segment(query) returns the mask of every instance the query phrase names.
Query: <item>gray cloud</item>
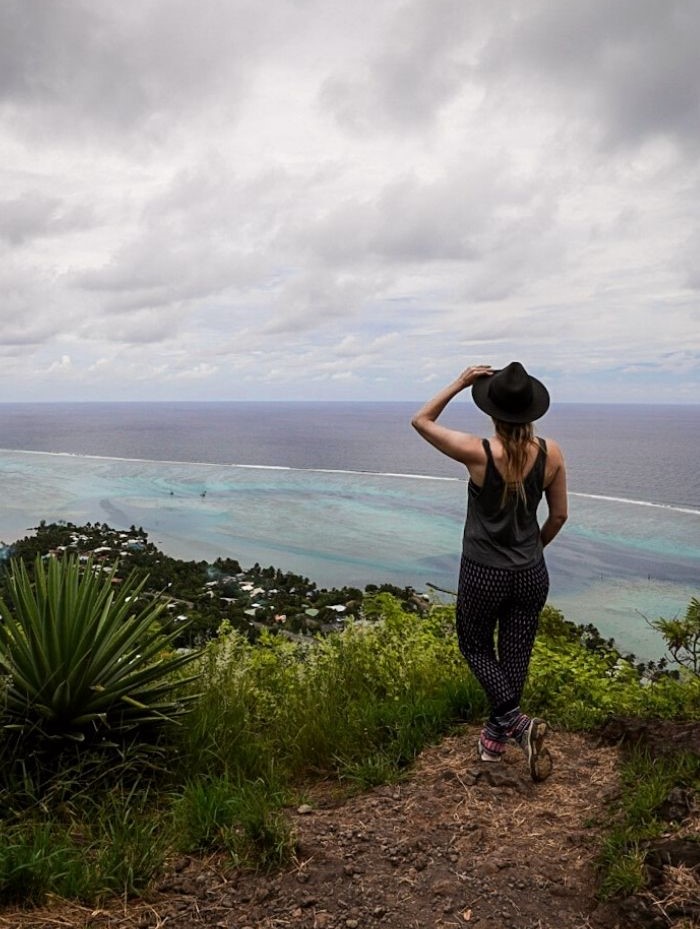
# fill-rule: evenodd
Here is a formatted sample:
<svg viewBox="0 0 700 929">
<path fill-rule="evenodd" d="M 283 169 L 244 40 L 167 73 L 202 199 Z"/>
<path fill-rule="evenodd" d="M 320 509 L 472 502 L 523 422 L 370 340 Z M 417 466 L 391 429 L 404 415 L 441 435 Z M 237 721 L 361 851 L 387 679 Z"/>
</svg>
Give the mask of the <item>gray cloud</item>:
<svg viewBox="0 0 700 929">
<path fill-rule="evenodd" d="M 548 0 L 533 0 L 524 5 L 516 0 L 505 0 L 497 5 L 481 0 L 466 4 L 457 0 L 411 1 L 398 6 L 373 43 L 371 29 L 368 51 L 361 61 L 341 62 L 322 87 L 319 101 L 343 126 L 354 133 L 423 133 L 433 126 L 444 107 L 466 95 L 472 107 L 511 109 L 531 106 L 564 108 L 586 121 L 591 142 L 612 146 L 636 146 L 660 136 L 694 149 L 700 139 L 700 21 L 695 0 L 631 0 L 558 3 Z"/>
<path fill-rule="evenodd" d="M 0 347 L 4 348 L 22 346 L 30 353 L 40 346 L 55 338 L 61 331 L 63 325 L 71 326 L 74 318 L 69 306 L 66 306 L 62 298 L 55 299 L 56 275 L 45 271 L 40 272 L 16 258 L 14 250 L 0 251 L 0 319 L 2 323 L 0 330 Z"/>
<path fill-rule="evenodd" d="M 251 73 L 250 69 L 269 35 L 275 31 L 275 17 L 268 17 L 256 2 L 212 0 L 194 7 L 186 0 L 125 5 L 96 4 L 85 0 L 7 0 L 0 8 L 0 98 L 11 121 L 34 136 L 39 130 L 35 121 L 40 118 L 43 129 L 94 144 L 89 133 L 108 132 L 114 141 L 119 133 L 141 132 L 150 139 L 177 128 L 174 119 L 196 119 L 205 98 L 207 117 L 231 118 L 237 111 Z"/>
<path fill-rule="evenodd" d="M 470 50 L 477 20 L 475 6 L 458 0 L 434 0 L 429 4 L 416 0 L 398 6 L 372 40 L 373 31 L 369 29 L 369 54 L 358 70 L 355 60 L 328 78 L 321 89 L 320 102 L 341 124 L 354 131 L 382 132 L 396 128 L 409 132 L 424 131 L 435 119 L 442 108 L 459 93 L 470 76 Z M 375 8 L 375 15 L 380 15 L 381 7 Z"/>
<path fill-rule="evenodd" d="M 72 284 L 99 301 L 103 311 L 120 313 L 206 300 L 233 289 L 244 292 L 249 288 L 265 286 L 266 277 L 274 277 L 274 270 L 264 258 L 268 247 L 263 219 L 243 216 L 240 210 L 229 212 L 224 191 L 216 209 L 203 192 L 202 198 L 189 209 L 186 202 L 175 199 L 167 207 L 161 203 L 156 207 L 151 202 L 136 222 L 130 239 L 111 253 L 103 264 L 76 272 L 72 277 Z"/>
<path fill-rule="evenodd" d="M 13 348 L 22 347 L 26 348 L 43 344 L 60 332 L 60 325 L 55 321 L 44 319 L 21 319 L 3 325 L 2 342 L 3 348 L 11 347 Z"/>
<path fill-rule="evenodd" d="M 650 364 L 687 385 L 697 381 L 697 168 L 698 8 L 688 0 L 571 0 L 502 0 L 356 0 L 280 0 L 271 8 L 254 0 L 148 0 L 135 4 L 97 4 L 82 0 L 9 0 L 0 6 L 0 348 L 8 362 L 0 376 L 17 395 L 79 395 L 228 396 L 409 396 L 420 383 L 451 375 L 472 351 L 497 364 L 519 357 L 553 372 L 594 370 L 614 377 L 617 390 Z M 619 373 L 622 344 L 628 373 Z"/>
<path fill-rule="evenodd" d="M 661 135 L 681 144 L 695 147 L 700 140 L 700 20 L 695 0 L 622 0 L 612 4 L 604 0 L 591 0 L 585 3 L 555 3 L 543 0 L 511 8 L 511 15 L 493 31 L 481 59 L 486 72 L 508 74 L 512 81 L 521 81 L 529 75 L 551 97 L 559 98 L 559 104 L 586 114 L 593 124 L 600 123 L 601 140 L 610 145 L 635 146 Z"/>
<path fill-rule="evenodd" d="M 326 269 L 316 268 L 299 272 L 283 284 L 271 299 L 272 313 L 263 326 L 263 331 L 273 336 L 313 332 L 317 333 L 330 325 L 336 324 L 339 332 L 345 334 L 354 321 L 366 308 L 368 296 L 381 291 L 382 283 L 379 275 L 361 272 L 359 268 L 355 274 L 346 274 Z"/>
<path fill-rule="evenodd" d="M 48 197 L 36 192 L 27 191 L 17 198 L 0 202 L 0 236 L 6 239 L 10 244 L 19 244 L 28 238 L 47 233 L 56 220 L 60 201 L 55 197 Z"/>
<path fill-rule="evenodd" d="M 59 197 L 47 195 L 37 190 L 27 189 L 18 196 L 11 199 L 0 200 L 0 237 L 15 246 L 24 244 L 28 240 L 43 236 L 58 235 L 92 226 L 95 221 L 93 213 L 89 207 L 79 204 L 75 205 L 67 204 Z"/>
<path fill-rule="evenodd" d="M 86 324 L 80 329 L 85 339 L 96 339 L 102 343 L 126 343 L 132 346 L 136 345 L 168 343 L 179 335 L 183 322 L 183 310 L 169 305 L 167 312 L 162 312 L 157 308 L 140 309 L 126 314 L 111 314 L 103 319 L 101 325 L 96 326 L 94 320 Z"/>
<path fill-rule="evenodd" d="M 373 200 L 362 202 L 345 201 L 311 225 L 306 234 L 307 241 L 316 256 L 336 264 L 348 264 L 361 260 L 382 260 L 414 262 L 427 262 L 435 260 L 468 260 L 476 256 L 478 250 L 475 241 L 484 224 L 484 207 L 488 198 L 466 177 L 458 188 L 446 179 L 425 184 L 416 178 L 404 177 L 387 184 Z"/>
</svg>

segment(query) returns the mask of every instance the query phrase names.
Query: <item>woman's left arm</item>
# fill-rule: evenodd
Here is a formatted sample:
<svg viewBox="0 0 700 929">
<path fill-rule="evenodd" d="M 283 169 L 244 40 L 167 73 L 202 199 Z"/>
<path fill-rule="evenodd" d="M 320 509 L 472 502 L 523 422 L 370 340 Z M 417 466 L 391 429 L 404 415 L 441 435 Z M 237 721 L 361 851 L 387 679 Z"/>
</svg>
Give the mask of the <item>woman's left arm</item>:
<svg viewBox="0 0 700 929">
<path fill-rule="evenodd" d="M 474 383 L 477 378 L 493 374 L 492 368 L 486 364 L 469 367 L 431 399 L 412 417 L 411 424 L 423 438 L 444 454 L 466 465 L 480 461 L 482 450 L 481 439 L 474 435 L 449 429 L 437 423 L 438 418 L 446 406 L 455 396 Z"/>
<path fill-rule="evenodd" d="M 566 468 L 562 452 L 557 443 L 548 438 L 547 443 L 547 457 L 554 467 L 554 473 L 545 489 L 545 493 L 548 509 L 548 516 L 541 530 L 541 538 L 543 546 L 548 545 L 556 536 L 567 520 L 568 516 L 568 504 Z"/>
</svg>

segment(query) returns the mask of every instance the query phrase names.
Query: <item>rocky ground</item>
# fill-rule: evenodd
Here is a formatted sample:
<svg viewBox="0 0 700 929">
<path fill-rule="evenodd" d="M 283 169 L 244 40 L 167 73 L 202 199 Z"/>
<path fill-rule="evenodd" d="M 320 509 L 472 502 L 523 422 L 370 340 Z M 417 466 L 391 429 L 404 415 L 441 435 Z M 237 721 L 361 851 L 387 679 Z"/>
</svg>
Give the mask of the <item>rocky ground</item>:
<svg viewBox="0 0 700 929">
<path fill-rule="evenodd" d="M 319 789 L 290 815 L 299 842 L 294 865 L 273 876 L 226 872 L 220 859 L 178 861 L 148 900 L 89 909 L 57 902 L 43 911 L 0 913 L 0 929 L 55 929 L 73 927 L 104 929 L 423 929 L 610 929 L 641 926 L 632 912 L 596 900 L 595 856 L 618 789 L 616 772 L 620 748 L 583 735 L 556 732 L 550 739 L 556 772 L 544 783 L 534 785 L 527 774 L 521 752 L 511 747 L 502 767 L 476 763 L 473 749 L 478 730 L 471 726 L 424 751 L 407 779 L 397 785 L 380 787 L 353 797 L 341 798 L 330 789 Z M 691 900 L 700 887 L 695 871 L 675 868 L 673 879 L 687 885 L 682 891 Z M 664 919 L 662 890 L 647 909 L 658 913 L 659 925 L 693 926 L 694 922 Z M 686 834 L 698 826 L 697 814 L 691 812 Z"/>
</svg>

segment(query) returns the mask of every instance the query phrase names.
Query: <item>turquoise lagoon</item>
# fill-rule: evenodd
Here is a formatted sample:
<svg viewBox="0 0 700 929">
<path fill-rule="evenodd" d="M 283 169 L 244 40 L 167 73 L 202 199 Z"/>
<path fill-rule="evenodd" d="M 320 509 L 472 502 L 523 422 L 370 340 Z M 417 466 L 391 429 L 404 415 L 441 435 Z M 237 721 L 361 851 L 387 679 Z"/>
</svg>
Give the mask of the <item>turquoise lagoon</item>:
<svg viewBox="0 0 700 929">
<path fill-rule="evenodd" d="M 39 521 L 106 522 L 116 528 L 142 526 L 156 545 L 177 558 L 213 560 L 220 556 L 236 557 L 242 565 L 269 564 L 307 576 L 322 586 L 361 586 L 384 581 L 425 590 L 428 582 L 451 591 L 455 589 L 465 503 L 466 482 L 457 478 L 359 472 L 115 459 L 35 452 L 0 451 L 0 471 L 5 499 L 0 518 L 0 536 L 7 544 L 29 532 Z M 573 493 L 570 521 L 547 553 L 552 583 L 550 601 L 575 622 L 591 623 L 641 659 L 659 658 L 664 645 L 644 619 L 681 613 L 692 595 L 698 596 L 700 572 L 700 510 L 610 497 Z"/>
</svg>

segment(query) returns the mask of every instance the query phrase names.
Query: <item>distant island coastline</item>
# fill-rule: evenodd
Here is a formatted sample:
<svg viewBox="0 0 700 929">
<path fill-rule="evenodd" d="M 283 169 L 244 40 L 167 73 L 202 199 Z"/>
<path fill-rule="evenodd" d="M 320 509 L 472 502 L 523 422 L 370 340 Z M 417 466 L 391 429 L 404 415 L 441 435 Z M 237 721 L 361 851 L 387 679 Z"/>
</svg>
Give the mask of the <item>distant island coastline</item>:
<svg viewBox="0 0 700 929">
<path fill-rule="evenodd" d="M 340 630 L 347 621 L 361 619 L 364 593 L 386 592 L 395 596 L 409 612 L 426 613 L 431 599 L 410 587 L 402 588 L 392 584 L 368 584 L 363 591 L 355 587 L 321 588 L 307 577 L 258 564 L 244 568 L 233 558 L 218 558 L 212 563 L 202 560 L 182 560 L 167 555 L 151 542 L 144 528 L 132 525 L 128 530 L 114 529 L 106 523 L 88 523 L 81 526 L 68 522 L 42 522 L 30 534 L 1 549 L 6 564 L 12 557 L 30 562 L 37 556 L 75 554 L 81 559 L 107 568 L 118 562 L 120 568 L 116 581 L 133 571 L 148 575 L 148 593 L 167 597 L 169 610 L 175 622 L 181 622 L 184 629 L 180 644 L 193 644 L 214 636 L 224 621 L 254 641 L 265 628 L 294 640 Z"/>
<path fill-rule="evenodd" d="M 182 648 L 198 645 L 216 636 L 223 623 L 233 627 L 254 643 L 264 631 L 299 642 L 340 631 L 348 623 L 366 620 L 365 599 L 368 594 L 387 593 L 395 597 L 405 611 L 425 616 L 438 598 L 409 586 L 401 587 L 391 583 L 368 584 L 362 589 L 353 586 L 321 587 L 306 576 L 255 563 L 252 567 L 242 567 L 237 559 L 220 557 L 213 561 L 180 559 L 167 555 L 152 542 L 144 528 L 133 525 L 128 529 L 116 529 L 105 523 L 98 522 L 79 525 L 66 521 L 48 522 L 41 520 L 31 533 L 8 545 L 0 543 L 0 561 L 7 565 L 12 558 L 30 563 L 37 557 L 73 555 L 109 570 L 117 561 L 119 570 L 115 579 L 117 583 L 132 572 L 148 575 L 146 594 L 168 598 L 167 610 L 175 624 L 182 624 L 182 633 L 176 641 Z M 666 666 L 666 660 L 640 662 L 634 654 L 620 652 L 614 639 L 602 636 L 594 624 L 575 624 L 560 616 L 562 622 L 591 650 L 614 651 L 634 663 L 642 674 L 648 670 L 653 674 Z M 0 593 L 4 587 L 5 572 L 0 572 Z M 439 594 L 451 593 L 434 587 Z"/>
</svg>

